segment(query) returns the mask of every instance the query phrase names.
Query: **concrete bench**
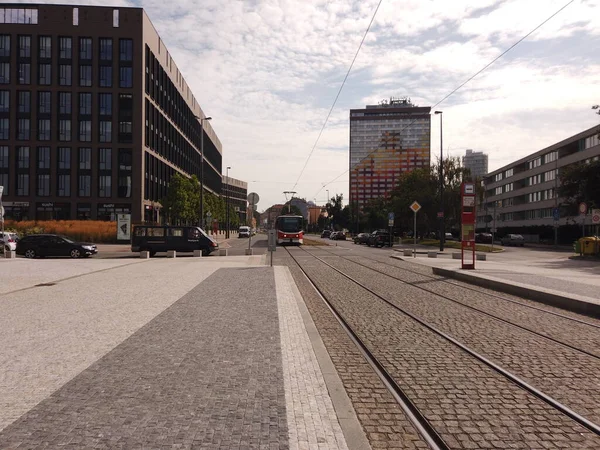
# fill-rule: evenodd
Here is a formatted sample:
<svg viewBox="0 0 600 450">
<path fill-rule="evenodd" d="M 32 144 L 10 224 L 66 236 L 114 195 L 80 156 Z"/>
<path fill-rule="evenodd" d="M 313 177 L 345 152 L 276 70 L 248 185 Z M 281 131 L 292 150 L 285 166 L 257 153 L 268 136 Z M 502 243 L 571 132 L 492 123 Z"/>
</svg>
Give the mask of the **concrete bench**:
<svg viewBox="0 0 600 450">
<path fill-rule="evenodd" d="M 219 256 L 227 256 L 227 249 L 219 249 Z"/>
<path fill-rule="evenodd" d="M 430 251 L 427 253 L 428 257 L 429 258 L 437 258 L 437 251 Z"/>
<path fill-rule="evenodd" d="M 403 252 L 403 256 L 412 256 L 413 252 L 413 250 L 409 249 L 404 249 Z"/>
<path fill-rule="evenodd" d="M 176 251 L 174 250 L 168 250 L 167 253 L 167 258 L 176 258 Z"/>
<path fill-rule="evenodd" d="M 4 256 L 7 259 L 16 259 L 16 252 L 11 250 L 12 251 L 5 251 Z"/>
<path fill-rule="evenodd" d="M 140 254 L 140 258 L 143 259 L 149 259 L 150 257 L 150 252 L 148 251 L 141 251 Z"/>
<path fill-rule="evenodd" d="M 486 261 L 486 254 L 476 254 L 476 260 L 481 261 Z"/>
<path fill-rule="evenodd" d="M 453 252 L 452 255 L 452 259 L 461 259 L 461 253 L 457 252 Z"/>
<path fill-rule="evenodd" d="M 193 255 L 195 257 L 202 257 L 202 250 L 194 250 Z"/>
</svg>

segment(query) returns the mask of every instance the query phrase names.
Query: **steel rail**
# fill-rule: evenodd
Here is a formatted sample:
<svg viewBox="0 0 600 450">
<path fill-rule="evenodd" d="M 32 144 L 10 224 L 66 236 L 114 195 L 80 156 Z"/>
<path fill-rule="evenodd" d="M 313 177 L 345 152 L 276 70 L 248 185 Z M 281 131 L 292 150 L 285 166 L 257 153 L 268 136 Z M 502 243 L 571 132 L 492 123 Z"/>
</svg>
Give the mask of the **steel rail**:
<svg viewBox="0 0 600 450">
<path fill-rule="evenodd" d="M 396 310 L 409 317 L 424 327 L 453 344 L 482 363 L 486 365 L 515 384 L 567 416 L 600 437 L 600 425 L 596 424 L 577 413 L 553 398 L 532 386 L 517 376 L 476 352 L 467 346 L 451 336 L 438 329 L 424 320 L 396 305 L 345 273 L 304 249 L 303 250 L 309 255 L 316 259 L 375 296 Z"/>
</svg>

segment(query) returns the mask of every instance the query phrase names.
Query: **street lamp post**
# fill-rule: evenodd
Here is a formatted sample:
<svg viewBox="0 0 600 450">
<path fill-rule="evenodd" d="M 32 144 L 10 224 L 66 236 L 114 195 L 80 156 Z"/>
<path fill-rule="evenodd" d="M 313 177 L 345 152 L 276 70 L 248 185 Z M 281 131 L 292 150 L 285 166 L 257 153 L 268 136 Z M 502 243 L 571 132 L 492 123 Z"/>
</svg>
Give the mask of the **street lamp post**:
<svg viewBox="0 0 600 450">
<path fill-rule="evenodd" d="M 228 173 L 231 168 L 230 166 L 227 166 L 226 171 L 226 238 L 230 238 L 230 220 L 229 201 L 229 185 L 230 187 Z"/>
<path fill-rule="evenodd" d="M 197 116 L 193 116 L 200 122 L 200 130 L 201 138 L 200 142 L 201 164 L 201 170 L 200 183 L 201 187 L 200 196 L 200 226 L 205 228 L 204 223 L 203 195 L 204 193 L 204 139 L 204 121 L 211 121 L 212 117 L 201 118 Z"/>
<path fill-rule="evenodd" d="M 444 204 L 444 186 L 443 163 L 443 121 L 442 119 L 443 115 L 443 111 L 435 111 L 434 115 L 440 114 L 440 151 L 439 172 L 440 194 L 440 209 L 439 213 L 440 217 L 440 251 L 444 251 L 445 231 Z"/>
</svg>

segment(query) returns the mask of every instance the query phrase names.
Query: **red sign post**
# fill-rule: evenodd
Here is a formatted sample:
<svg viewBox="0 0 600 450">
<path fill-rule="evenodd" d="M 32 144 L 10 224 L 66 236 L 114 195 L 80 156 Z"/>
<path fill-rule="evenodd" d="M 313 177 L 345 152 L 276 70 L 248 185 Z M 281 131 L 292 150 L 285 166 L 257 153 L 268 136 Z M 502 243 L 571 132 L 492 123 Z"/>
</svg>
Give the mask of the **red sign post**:
<svg viewBox="0 0 600 450">
<path fill-rule="evenodd" d="M 461 185 L 461 253 L 462 269 L 475 269 L 475 228 L 476 220 L 475 201 L 476 197 L 474 184 L 463 182 Z"/>
</svg>

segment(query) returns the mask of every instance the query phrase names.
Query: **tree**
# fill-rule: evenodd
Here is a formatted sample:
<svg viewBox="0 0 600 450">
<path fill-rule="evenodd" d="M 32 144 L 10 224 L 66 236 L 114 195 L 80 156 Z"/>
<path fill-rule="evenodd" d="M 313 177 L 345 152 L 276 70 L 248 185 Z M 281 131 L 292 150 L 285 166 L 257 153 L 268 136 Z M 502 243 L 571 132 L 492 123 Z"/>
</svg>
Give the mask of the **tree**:
<svg viewBox="0 0 600 450">
<path fill-rule="evenodd" d="M 558 189 L 558 195 L 566 200 L 562 204 L 566 209 L 567 215 L 574 216 L 578 214 L 578 204 L 585 201 L 589 207 L 600 207 L 600 161 L 596 160 L 589 163 L 582 162 L 565 167 L 561 172 L 560 177 L 560 186 Z"/>
<path fill-rule="evenodd" d="M 167 222 L 171 224 L 184 224 L 197 223 L 199 218 L 200 194 L 200 189 L 198 179 L 194 176 L 191 178 L 187 178 L 178 173 L 171 177 L 166 196 L 161 201 Z"/>
<path fill-rule="evenodd" d="M 329 222 L 336 230 L 341 230 L 345 224 L 344 223 L 344 218 L 342 212 L 343 194 L 337 194 L 333 197 L 330 198 L 326 206 Z"/>
</svg>

